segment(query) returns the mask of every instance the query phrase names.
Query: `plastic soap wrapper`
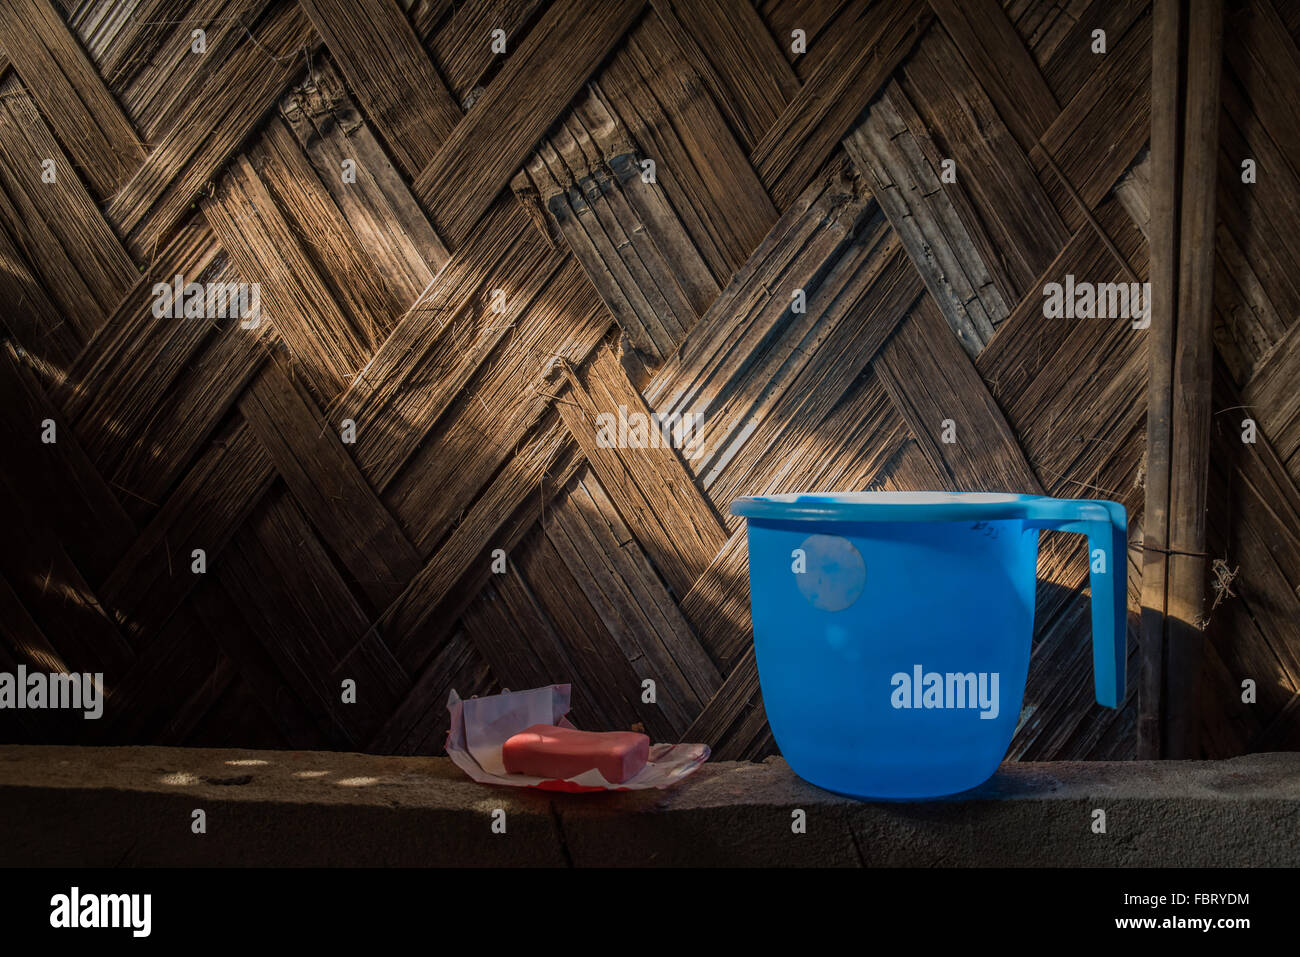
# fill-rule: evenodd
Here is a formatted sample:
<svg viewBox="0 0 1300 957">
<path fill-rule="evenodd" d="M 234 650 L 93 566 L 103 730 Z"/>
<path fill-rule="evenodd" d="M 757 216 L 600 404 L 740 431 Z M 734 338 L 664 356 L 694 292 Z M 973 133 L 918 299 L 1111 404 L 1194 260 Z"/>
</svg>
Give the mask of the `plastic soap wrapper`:
<svg viewBox="0 0 1300 957">
<path fill-rule="evenodd" d="M 704 744 L 651 744 L 647 765 L 636 775 L 621 784 L 610 783 L 595 768 L 568 779 L 549 779 L 506 772 L 502 757 L 503 744 L 512 736 L 538 723 L 575 728 L 565 717 L 570 708 L 571 684 L 558 684 L 524 691 L 461 699 L 454 689 L 450 693 L 447 706 L 451 717 L 446 749 L 453 762 L 474 780 L 483 783 L 566 791 L 633 790 L 669 787 L 692 773 L 708 759 L 711 750 Z"/>
</svg>

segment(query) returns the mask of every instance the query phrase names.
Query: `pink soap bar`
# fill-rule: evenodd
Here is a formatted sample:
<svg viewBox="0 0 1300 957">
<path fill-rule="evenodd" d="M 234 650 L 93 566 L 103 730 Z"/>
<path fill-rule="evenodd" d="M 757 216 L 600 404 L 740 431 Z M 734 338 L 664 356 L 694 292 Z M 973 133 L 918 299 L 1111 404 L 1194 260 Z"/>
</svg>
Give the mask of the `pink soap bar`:
<svg viewBox="0 0 1300 957">
<path fill-rule="evenodd" d="M 502 756 L 506 772 L 552 779 L 568 779 L 595 768 L 611 783 L 623 783 L 638 774 L 647 764 L 650 740 L 647 735 L 631 732 L 589 732 L 538 723 L 510 737 L 503 746 Z"/>
</svg>

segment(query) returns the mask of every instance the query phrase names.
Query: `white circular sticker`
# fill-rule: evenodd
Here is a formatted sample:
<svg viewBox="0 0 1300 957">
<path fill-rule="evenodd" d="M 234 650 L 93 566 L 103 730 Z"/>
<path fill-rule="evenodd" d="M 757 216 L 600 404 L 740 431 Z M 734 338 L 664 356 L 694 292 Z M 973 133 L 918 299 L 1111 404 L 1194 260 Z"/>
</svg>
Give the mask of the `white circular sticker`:
<svg viewBox="0 0 1300 957">
<path fill-rule="evenodd" d="M 795 577 L 799 590 L 814 607 L 833 612 L 847 608 L 857 601 L 864 589 L 866 572 L 864 559 L 858 549 L 845 537 L 815 534 L 808 537 L 800 545 L 806 556 L 806 570 Z"/>
</svg>

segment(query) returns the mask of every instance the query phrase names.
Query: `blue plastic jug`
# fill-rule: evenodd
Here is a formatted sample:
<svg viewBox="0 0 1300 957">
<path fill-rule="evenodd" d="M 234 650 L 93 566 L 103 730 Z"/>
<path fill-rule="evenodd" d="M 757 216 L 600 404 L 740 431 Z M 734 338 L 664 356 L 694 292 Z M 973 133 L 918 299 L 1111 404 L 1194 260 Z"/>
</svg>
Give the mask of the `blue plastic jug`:
<svg viewBox="0 0 1300 957">
<path fill-rule="evenodd" d="M 1032 642 L 1039 530 L 1048 529 L 1086 534 L 1089 547 L 1094 680 L 1097 702 L 1114 709 L 1124 696 L 1126 640 L 1127 529 L 1125 509 L 1116 502 L 999 493 L 867 492 L 781 495 L 737 499 L 730 512 L 746 517 L 754 642 L 763 700 L 773 734 L 790 767 L 804 779 L 827 789 L 862 797 L 915 798 L 957 793 L 981 783 L 995 771 L 1013 738 L 1023 698 Z"/>
</svg>

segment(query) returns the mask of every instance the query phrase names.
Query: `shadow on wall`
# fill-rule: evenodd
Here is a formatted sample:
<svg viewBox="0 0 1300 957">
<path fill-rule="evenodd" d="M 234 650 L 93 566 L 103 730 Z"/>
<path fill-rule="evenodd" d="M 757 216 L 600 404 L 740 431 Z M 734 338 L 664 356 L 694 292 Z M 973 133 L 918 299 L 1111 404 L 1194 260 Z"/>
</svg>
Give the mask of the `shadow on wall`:
<svg viewBox="0 0 1300 957">
<path fill-rule="evenodd" d="M 1256 427 L 1254 444 L 1244 441 L 1246 419 L 1258 419 L 1260 410 L 1244 405 L 1223 362 L 1216 362 L 1215 371 L 1207 518 L 1208 571 L 1204 660 L 1199 689 L 1201 754 L 1211 759 L 1252 752 L 1300 749 L 1300 660 L 1295 649 L 1300 638 L 1300 567 L 1294 563 L 1295 535 L 1284 486 L 1292 480 L 1288 474 L 1270 475 L 1271 467 L 1283 469 L 1261 428 Z"/>
<path fill-rule="evenodd" d="M 208 678 L 164 674 L 170 643 L 201 640 L 176 624 L 181 600 L 194 596 L 189 581 L 190 549 L 169 527 L 149 528 L 162 520 L 162 506 L 179 488 L 171 486 L 158 501 L 143 502 L 115 482 L 113 493 L 134 507 L 113 527 L 123 532 L 115 542 L 62 539 L 77 523 L 67 515 L 65 502 L 47 501 L 38 469 L 23 469 L 24 481 L 6 471 L 0 480 L 24 525 L 6 543 L 3 569 L 15 617 L 7 621 L 0 647 L 0 671 L 15 671 L 19 664 L 44 671 L 105 671 L 109 691 L 140 680 L 135 673 L 146 658 L 157 682 L 195 680 L 176 701 L 179 710 L 191 693 L 198 699 Z M 476 294 L 466 295 L 451 308 L 430 307 L 430 318 L 442 322 L 422 351 L 433 358 L 400 364 L 409 373 L 402 383 L 422 395 L 441 380 L 444 366 L 470 352 L 482 353 L 468 381 L 458 379 L 454 397 L 437 409 L 383 406 L 373 419 L 373 446 L 403 451 L 376 492 L 398 481 L 416 454 L 445 463 L 432 483 L 452 484 L 451 494 L 438 496 L 437 522 L 421 511 L 423 527 L 402 529 L 417 545 L 421 564 L 439 550 L 466 516 L 476 492 L 493 482 L 505 464 L 524 453 L 541 457 L 543 450 L 530 448 L 538 439 L 548 400 L 535 389 L 554 355 L 546 346 L 556 339 L 562 352 L 565 331 L 593 317 L 588 303 L 579 316 L 569 298 L 547 294 L 546 286 L 517 303 L 504 328 L 489 299 L 490 277 L 484 277 Z M 304 635 L 295 633 L 299 623 L 321 640 L 313 662 L 322 680 L 330 678 L 389 604 L 375 604 L 327 541 L 313 550 L 327 587 L 334 583 L 365 621 L 356 634 L 322 634 L 328 627 L 316 606 L 314 623 L 294 621 L 290 605 L 278 600 L 275 575 L 262 583 L 277 613 L 267 617 L 250 608 L 234 607 L 230 616 L 242 634 L 233 637 L 220 628 L 210 629 L 204 640 L 215 637 L 222 648 L 216 654 L 226 681 L 234 670 L 225 658 L 238 662 L 243 648 L 260 645 L 275 658 L 275 645 L 295 646 Z M 4 711 L 0 713 L 0 740 L 104 743 L 104 725 L 68 721 L 54 713 Z M 101 584 L 126 553 L 137 552 L 141 538 L 155 541 L 141 561 L 164 564 L 161 591 L 143 596 L 143 606 L 103 602 Z M 117 449 L 110 458 L 122 462 L 129 450 L 133 474 L 157 464 L 161 451 L 136 424 L 128 428 L 116 416 L 93 418 L 93 447 Z M 537 372 L 522 385 L 536 403 L 535 414 L 517 423 L 517 435 L 502 436 L 489 428 L 494 416 L 509 417 L 512 397 L 485 390 L 503 367 L 508 370 L 521 362 Z M 207 456 L 224 454 L 225 442 L 242 421 L 238 408 L 229 408 L 214 432 L 190 443 L 185 461 L 168 461 L 167 468 L 179 475 Z M 455 641 L 454 622 L 426 614 L 425 623 L 404 637 L 423 647 L 414 657 L 427 664 Z M 59 422 L 61 468 L 74 475 L 70 460 L 82 455 L 83 433 L 68 426 L 50 394 L 51 381 L 37 377 L 35 395 Z M 192 489 L 187 500 L 189 526 L 204 522 L 202 512 L 217 512 L 224 487 Z M 258 535 L 242 524 L 233 537 L 258 553 L 272 572 L 286 555 L 268 555 Z M 205 331 L 191 358 L 198 372 L 205 366 L 203 355 L 217 347 L 216 337 L 228 330 Z M 117 658 L 87 653 L 86 637 L 111 634 Z M 150 741 L 144 725 L 170 728 L 184 716 L 157 714 L 129 724 Z M 486 421 L 450 428 L 461 406 L 480 410 Z M 467 551 L 453 580 L 442 583 L 441 594 L 447 598 L 474 563 Z M 67 380 L 53 384 L 64 399 L 84 400 L 80 384 Z M 299 509 L 279 485 L 267 496 L 282 500 L 278 507 L 297 513 Z M 291 686 L 292 662 L 280 655 L 272 665 L 286 674 L 280 683 Z M 39 438 L 25 428 L 13 438 L 23 450 Z M 482 458 L 468 483 L 458 462 Z M 418 687 L 419 665 L 407 671 L 405 691 Z M 334 746 L 363 747 L 366 740 L 331 739 Z M 54 447 L 37 447 L 28 458 L 36 463 Z M 30 378 L 31 364 L 15 351 L 12 359 L 23 364 L 22 374 Z M 298 514 L 298 523 L 307 529 L 320 516 Z M 413 511 L 409 501 L 394 510 L 399 520 Z M 509 521 L 513 506 L 494 516 L 498 525 Z M 221 545 L 208 548 L 207 560 L 216 565 Z M 385 582 L 399 594 L 407 582 Z M 113 384 L 110 392 L 131 392 L 124 384 Z M 333 723 L 328 715 L 316 716 L 326 729 Z M 119 629 L 137 635 L 128 645 Z M 432 707 L 442 710 L 446 689 Z M 91 395 L 90 413 L 101 411 Z M 489 542 L 475 547 L 486 556 Z M 84 538 L 96 540 L 94 527 Z M 104 562 L 89 557 L 97 550 Z"/>
</svg>

